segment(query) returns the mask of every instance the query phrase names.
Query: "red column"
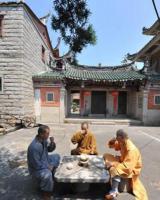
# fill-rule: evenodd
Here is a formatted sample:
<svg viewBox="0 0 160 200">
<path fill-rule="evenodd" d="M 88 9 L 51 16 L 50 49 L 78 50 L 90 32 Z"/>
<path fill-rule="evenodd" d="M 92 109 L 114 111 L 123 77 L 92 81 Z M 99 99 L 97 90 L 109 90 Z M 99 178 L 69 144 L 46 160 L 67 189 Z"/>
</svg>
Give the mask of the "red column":
<svg viewBox="0 0 160 200">
<path fill-rule="evenodd" d="M 85 114 L 86 110 L 88 106 L 88 102 L 86 98 L 86 97 L 91 96 L 91 92 L 89 91 L 81 90 L 80 93 L 80 112 L 82 115 Z"/>
<path fill-rule="evenodd" d="M 116 91 L 114 91 L 112 92 L 113 100 L 113 106 L 114 114 L 117 114 L 118 110 L 118 94 L 120 94 Z"/>
</svg>

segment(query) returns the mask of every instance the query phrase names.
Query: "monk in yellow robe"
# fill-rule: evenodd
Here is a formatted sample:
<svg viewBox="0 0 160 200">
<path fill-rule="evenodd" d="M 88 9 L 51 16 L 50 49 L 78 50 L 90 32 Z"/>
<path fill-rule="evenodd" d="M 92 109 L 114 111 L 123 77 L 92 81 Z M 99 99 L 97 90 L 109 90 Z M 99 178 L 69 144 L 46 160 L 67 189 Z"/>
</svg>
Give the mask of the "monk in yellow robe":
<svg viewBox="0 0 160 200">
<path fill-rule="evenodd" d="M 118 130 L 117 133 L 116 137 L 109 141 L 108 145 L 110 148 L 114 148 L 116 151 L 120 151 L 120 156 L 114 156 L 110 154 L 104 154 L 104 158 L 106 165 L 106 166 L 110 173 L 111 179 L 111 190 L 105 197 L 106 200 L 113 199 L 118 195 L 118 186 L 121 181 L 121 177 L 124 178 L 130 178 L 131 180 L 131 185 L 130 185 L 132 192 L 134 195 L 136 200 L 148 200 L 147 194 L 145 189 L 139 178 L 142 166 L 141 154 L 140 153 L 138 149 L 132 142 L 128 137 L 127 133 L 126 132 L 122 130 Z"/>
<path fill-rule="evenodd" d="M 77 146 L 75 150 L 74 148 L 71 152 L 71 155 L 77 155 L 86 154 L 91 155 L 95 155 L 99 154 L 97 152 L 97 148 L 95 136 L 93 134 L 89 129 L 89 126 L 87 122 L 83 122 L 81 125 L 81 130 L 75 133 L 71 139 L 71 141 L 73 144 L 77 144 Z"/>
</svg>

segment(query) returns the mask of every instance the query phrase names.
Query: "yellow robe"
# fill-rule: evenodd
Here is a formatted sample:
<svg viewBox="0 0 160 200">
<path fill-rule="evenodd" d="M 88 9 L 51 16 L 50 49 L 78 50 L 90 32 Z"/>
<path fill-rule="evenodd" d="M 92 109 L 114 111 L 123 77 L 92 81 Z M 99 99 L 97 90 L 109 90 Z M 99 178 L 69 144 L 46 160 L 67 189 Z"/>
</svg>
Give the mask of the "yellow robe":
<svg viewBox="0 0 160 200">
<path fill-rule="evenodd" d="M 132 183 L 131 187 L 136 200 L 148 200 L 147 193 L 144 187 L 139 178 L 142 166 L 142 162 L 141 155 L 137 147 L 128 139 L 125 144 L 121 144 L 116 141 L 115 144 L 110 144 L 110 142 L 109 141 L 109 146 L 110 148 L 114 148 L 116 151 L 120 151 L 121 155 L 120 156 L 120 163 L 113 155 L 107 154 L 104 155 L 104 158 L 106 162 L 108 161 L 113 163 L 115 167 L 111 167 L 110 170 L 111 177 L 113 177 L 117 175 L 124 178 L 130 178 L 132 179 Z"/>
<path fill-rule="evenodd" d="M 88 133 L 85 135 L 82 134 L 81 131 L 78 132 L 73 135 L 72 140 L 71 138 L 72 143 L 77 143 L 77 147 L 74 151 L 78 153 L 76 154 L 91 154 L 93 151 L 93 154 L 97 155 L 98 154 L 97 149 L 96 141 L 95 137 L 92 132 L 88 130 Z"/>
</svg>

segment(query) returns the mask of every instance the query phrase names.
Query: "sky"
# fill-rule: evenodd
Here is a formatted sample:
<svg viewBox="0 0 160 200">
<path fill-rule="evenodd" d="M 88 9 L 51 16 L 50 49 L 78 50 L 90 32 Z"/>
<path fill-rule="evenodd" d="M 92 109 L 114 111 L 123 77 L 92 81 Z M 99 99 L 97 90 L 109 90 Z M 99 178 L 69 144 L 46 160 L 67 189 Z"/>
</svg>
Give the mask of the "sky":
<svg viewBox="0 0 160 200">
<path fill-rule="evenodd" d="M 90 17 L 90 22 L 93 26 L 96 32 L 97 38 L 97 44 L 93 46 L 89 45 L 77 56 L 79 64 L 92 65 L 96 66 L 100 63 L 103 65 L 111 66 L 112 65 L 119 65 L 127 53 L 135 53 L 141 49 L 151 38 L 150 36 L 146 36 L 142 34 L 142 27 L 150 27 L 154 23 L 157 18 L 152 4 L 152 0 L 88 0 L 88 6 L 92 13 Z M 24 0 L 31 8 L 39 18 L 45 15 L 49 12 L 54 13 L 52 0 Z M 59 33 L 56 33 L 51 27 L 51 21 L 49 20 L 47 25 L 52 43 L 54 47 L 59 36 Z M 68 47 L 61 41 L 60 51 L 62 56 L 68 51 Z M 160 0 L 155 0 L 159 12 L 160 14 Z"/>
</svg>

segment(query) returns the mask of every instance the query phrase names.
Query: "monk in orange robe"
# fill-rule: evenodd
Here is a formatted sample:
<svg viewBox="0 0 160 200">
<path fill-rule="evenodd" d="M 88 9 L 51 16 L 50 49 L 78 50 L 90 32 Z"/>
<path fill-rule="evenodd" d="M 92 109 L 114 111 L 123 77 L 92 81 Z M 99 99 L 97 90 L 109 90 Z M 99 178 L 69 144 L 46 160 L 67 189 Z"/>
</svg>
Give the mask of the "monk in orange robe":
<svg viewBox="0 0 160 200">
<path fill-rule="evenodd" d="M 95 137 L 91 131 L 89 130 L 89 126 L 87 122 L 83 122 L 81 125 L 81 130 L 75 133 L 71 139 L 71 141 L 73 144 L 77 144 L 77 146 L 75 150 L 74 148 L 71 152 L 71 155 L 78 155 L 85 154 L 92 155 L 96 155 L 98 154 L 97 149 L 96 141 Z"/>
<path fill-rule="evenodd" d="M 127 133 L 126 132 L 122 130 L 118 130 L 116 138 L 113 138 L 113 139 L 109 141 L 108 145 L 110 148 L 114 148 L 116 151 L 120 151 L 120 156 L 114 156 L 110 154 L 104 154 L 104 158 L 106 165 L 106 166 L 110 173 L 111 179 L 111 191 L 105 197 L 106 200 L 114 199 L 118 194 L 118 186 L 121 181 L 121 177 L 124 178 L 130 178 L 131 180 L 131 185 L 130 185 L 132 192 L 134 195 L 136 200 L 148 200 L 147 194 L 145 189 L 139 178 L 142 166 L 141 154 L 140 153 L 138 149 L 132 142 L 128 137 Z"/>
</svg>

